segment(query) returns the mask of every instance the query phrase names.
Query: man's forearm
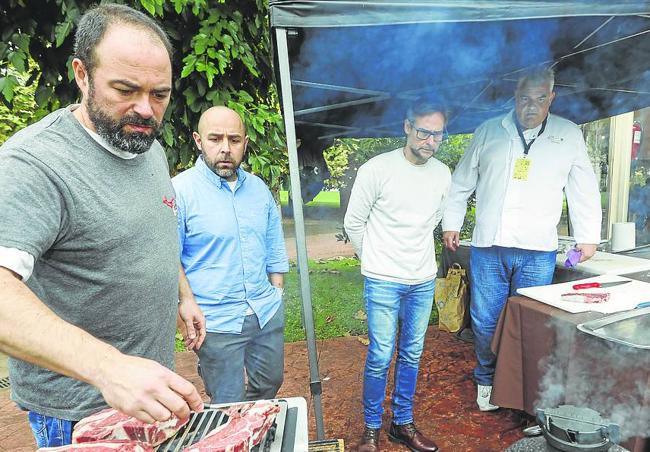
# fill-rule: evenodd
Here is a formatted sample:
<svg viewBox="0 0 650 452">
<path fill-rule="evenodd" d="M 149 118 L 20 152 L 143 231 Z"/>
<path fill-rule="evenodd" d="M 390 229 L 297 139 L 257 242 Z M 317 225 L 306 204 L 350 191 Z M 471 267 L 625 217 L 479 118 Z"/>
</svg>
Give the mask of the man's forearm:
<svg viewBox="0 0 650 452">
<path fill-rule="evenodd" d="M 83 330 L 63 320 L 53 312 L 12 272 L 4 267 L 0 267 L 0 345 L 0 351 L 8 355 L 53 371 L 98 386 L 102 377 L 102 369 L 122 354 L 117 349 L 97 339 Z"/>
<path fill-rule="evenodd" d="M 193 293 L 188 280 L 185 274 L 182 264 L 179 268 L 179 301 L 181 302 L 187 299 L 193 299 Z"/>
</svg>

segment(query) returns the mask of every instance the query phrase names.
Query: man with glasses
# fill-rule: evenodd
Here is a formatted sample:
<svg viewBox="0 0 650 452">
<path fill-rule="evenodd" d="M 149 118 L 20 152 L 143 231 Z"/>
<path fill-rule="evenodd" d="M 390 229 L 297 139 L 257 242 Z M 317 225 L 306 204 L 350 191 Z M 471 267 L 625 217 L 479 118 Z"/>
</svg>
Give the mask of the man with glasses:
<svg viewBox="0 0 650 452">
<path fill-rule="evenodd" d="M 592 257 L 600 240 L 601 212 L 599 189 L 581 131 L 573 122 L 548 113 L 554 97 L 554 72 L 547 68 L 536 68 L 527 72 L 519 79 L 515 94 L 515 109 L 504 116 L 487 121 L 476 130 L 472 142 L 455 169 L 443 220 L 443 240 L 447 249 L 456 250 L 459 245 L 459 234 L 470 195 L 476 192 L 476 219 L 470 255 L 471 315 L 477 365 L 474 371 L 474 378 L 477 384 L 477 405 L 482 412 L 499 409 L 490 402 L 496 359 L 490 348 L 497 321 L 508 297 L 515 294 L 518 288 L 551 284 L 555 266 L 557 247 L 557 226 L 561 216 L 564 191 L 568 202 L 577 250 L 581 252 L 581 262 Z"/>
<path fill-rule="evenodd" d="M 419 363 L 424 344 L 424 339 L 432 308 L 435 278 L 437 270 L 433 236 L 433 232 L 442 215 L 441 207 L 450 186 L 451 176 L 449 169 L 433 157 L 446 135 L 445 129 L 446 117 L 441 108 L 432 104 L 419 101 L 409 109 L 404 124 L 406 143 L 404 147 L 374 157 L 359 168 L 344 221 L 345 229 L 356 252 L 361 260 L 361 271 L 365 278 L 364 298 L 367 312 L 369 345 L 364 373 L 363 397 L 365 426 L 359 452 L 379 451 L 379 439 L 388 371 L 397 339 L 398 349 L 395 370 L 395 387 L 392 399 L 393 420 L 388 433 L 390 439 L 403 444 L 415 451 L 438 451 L 437 445 L 416 429 L 413 416 L 413 404 Z"/>
</svg>

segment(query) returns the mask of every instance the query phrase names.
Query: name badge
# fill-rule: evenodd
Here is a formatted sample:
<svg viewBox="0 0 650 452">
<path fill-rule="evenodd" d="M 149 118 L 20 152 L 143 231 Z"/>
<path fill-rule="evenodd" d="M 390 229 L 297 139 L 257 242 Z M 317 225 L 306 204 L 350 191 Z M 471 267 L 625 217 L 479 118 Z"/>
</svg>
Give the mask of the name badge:
<svg viewBox="0 0 650 452">
<path fill-rule="evenodd" d="M 528 179 L 529 170 L 531 165 L 531 160 L 526 158 L 516 158 L 515 165 L 513 175 L 513 179 L 518 180 L 527 181 Z"/>
</svg>

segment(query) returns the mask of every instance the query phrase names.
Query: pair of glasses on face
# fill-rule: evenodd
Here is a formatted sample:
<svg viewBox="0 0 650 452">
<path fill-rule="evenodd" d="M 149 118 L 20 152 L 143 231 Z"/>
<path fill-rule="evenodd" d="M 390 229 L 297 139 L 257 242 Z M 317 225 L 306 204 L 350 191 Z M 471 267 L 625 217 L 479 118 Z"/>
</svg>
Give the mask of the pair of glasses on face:
<svg viewBox="0 0 650 452">
<path fill-rule="evenodd" d="M 431 136 L 435 142 L 440 142 L 444 141 L 448 138 L 448 134 L 446 130 L 438 131 L 432 131 L 427 129 L 414 127 L 414 123 L 412 121 L 410 126 L 415 130 L 416 134 L 416 138 L 423 141 L 428 140 Z"/>
</svg>

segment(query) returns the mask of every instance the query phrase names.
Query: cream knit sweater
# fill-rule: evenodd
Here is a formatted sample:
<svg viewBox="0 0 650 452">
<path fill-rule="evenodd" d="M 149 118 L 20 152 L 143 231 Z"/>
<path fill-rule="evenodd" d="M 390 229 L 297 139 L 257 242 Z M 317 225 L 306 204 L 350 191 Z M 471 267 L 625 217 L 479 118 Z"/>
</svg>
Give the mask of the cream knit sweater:
<svg viewBox="0 0 650 452">
<path fill-rule="evenodd" d="M 415 165 L 406 160 L 401 148 L 374 157 L 359 168 L 344 221 L 345 229 L 355 250 L 361 259 L 361 271 L 363 275 L 373 278 L 407 284 L 418 284 L 435 278 L 437 270 L 433 236 L 434 229 L 442 217 L 442 207 L 450 186 L 451 174 L 447 166 L 434 158 L 421 165 Z"/>
</svg>

